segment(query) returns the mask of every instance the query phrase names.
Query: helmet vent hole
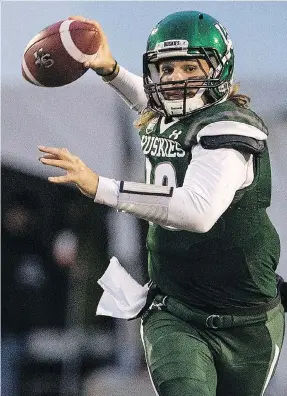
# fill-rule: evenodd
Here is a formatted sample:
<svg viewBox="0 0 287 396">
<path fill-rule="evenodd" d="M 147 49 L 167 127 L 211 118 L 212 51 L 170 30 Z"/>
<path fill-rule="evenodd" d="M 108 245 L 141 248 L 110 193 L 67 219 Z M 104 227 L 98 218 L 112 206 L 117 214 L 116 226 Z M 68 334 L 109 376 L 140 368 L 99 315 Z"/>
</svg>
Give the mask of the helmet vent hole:
<svg viewBox="0 0 287 396">
<path fill-rule="evenodd" d="M 199 14 L 199 19 L 203 19 L 203 14 Z"/>
</svg>

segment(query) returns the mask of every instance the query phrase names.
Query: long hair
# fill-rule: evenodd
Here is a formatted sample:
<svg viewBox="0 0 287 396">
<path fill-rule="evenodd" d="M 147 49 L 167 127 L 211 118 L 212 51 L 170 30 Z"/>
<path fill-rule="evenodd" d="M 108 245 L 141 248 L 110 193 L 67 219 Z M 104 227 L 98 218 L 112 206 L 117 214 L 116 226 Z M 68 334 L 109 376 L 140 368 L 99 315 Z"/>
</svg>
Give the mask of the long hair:
<svg viewBox="0 0 287 396">
<path fill-rule="evenodd" d="M 241 94 L 239 92 L 240 88 L 240 84 L 236 83 L 231 86 L 230 89 L 227 99 L 233 101 L 237 106 L 245 108 L 248 108 L 251 100 L 247 95 Z M 141 113 L 138 119 L 134 122 L 134 126 L 139 129 L 147 125 L 150 121 L 156 117 L 159 117 L 159 113 L 155 111 L 149 107 L 146 107 Z"/>
<path fill-rule="evenodd" d="M 149 107 L 147 107 L 143 109 L 140 115 L 136 121 L 134 122 L 134 126 L 139 129 L 140 129 L 145 126 L 153 119 L 160 116 L 158 112 L 155 111 Z"/>
<path fill-rule="evenodd" d="M 229 94 L 227 98 L 227 100 L 230 100 L 240 107 L 247 108 L 248 108 L 250 103 L 251 99 L 250 97 L 244 94 L 239 94 L 240 84 L 238 83 L 234 84 L 230 87 L 230 89 Z"/>
</svg>

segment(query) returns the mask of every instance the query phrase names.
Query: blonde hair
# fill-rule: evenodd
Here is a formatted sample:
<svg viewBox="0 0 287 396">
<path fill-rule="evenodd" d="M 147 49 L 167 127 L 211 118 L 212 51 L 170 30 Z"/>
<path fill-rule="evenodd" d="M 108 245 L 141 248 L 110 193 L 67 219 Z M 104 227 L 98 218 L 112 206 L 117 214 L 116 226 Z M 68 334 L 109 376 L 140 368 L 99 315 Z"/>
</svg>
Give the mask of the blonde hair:
<svg viewBox="0 0 287 396">
<path fill-rule="evenodd" d="M 247 108 L 248 108 L 251 100 L 249 96 L 243 94 L 239 94 L 240 84 L 238 83 L 231 85 L 229 94 L 226 100 L 230 100 L 240 107 Z"/>
<path fill-rule="evenodd" d="M 233 101 L 237 106 L 245 108 L 248 108 L 251 100 L 247 95 L 241 94 L 239 92 L 240 88 L 240 84 L 236 83 L 231 86 L 230 89 L 227 99 Z M 147 125 L 150 121 L 156 117 L 159 117 L 159 114 L 155 111 L 150 108 L 151 107 L 146 107 L 141 113 L 138 119 L 134 122 L 134 126 L 139 129 Z"/>
<path fill-rule="evenodd" d="M 158 113 L 150 108 L 148 107 L 141 112 L 141 113 L 138 119 L 134 122 L 134 126 L 139 129 L 140 129 L 145 126 L 153 119 L 156 117 L 159 117 L 159 113 Z"/>
</svg>

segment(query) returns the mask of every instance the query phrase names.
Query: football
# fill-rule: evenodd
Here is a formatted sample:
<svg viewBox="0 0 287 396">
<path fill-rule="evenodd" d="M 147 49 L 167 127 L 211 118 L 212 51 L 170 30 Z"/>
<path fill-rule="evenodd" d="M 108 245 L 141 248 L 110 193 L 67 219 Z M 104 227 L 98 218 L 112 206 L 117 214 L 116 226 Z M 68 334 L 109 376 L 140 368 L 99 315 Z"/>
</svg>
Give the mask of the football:
<svg viewBox="0 0 287 396">
<path fill-rule="evenodd" d="M 93 59 L 96 55 L 100 45 L 100 34 L 97 28 L 92 24 L 75 20 L 62 20 L 45 28 L 32 39 L 25 48 L 22 60 L 22 74 L 25 79 L 36 86 L 47 87 L 59 87 L 70 83 L 76 80 L 84 74 L 88 69 L 83 66 L 83 63 Z"/>
</svg>

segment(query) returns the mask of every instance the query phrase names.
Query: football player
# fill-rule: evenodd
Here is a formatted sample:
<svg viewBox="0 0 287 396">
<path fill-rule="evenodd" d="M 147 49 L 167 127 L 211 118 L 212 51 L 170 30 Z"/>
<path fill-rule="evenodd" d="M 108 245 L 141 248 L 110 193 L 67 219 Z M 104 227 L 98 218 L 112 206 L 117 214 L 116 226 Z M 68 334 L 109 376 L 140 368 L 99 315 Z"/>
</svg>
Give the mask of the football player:
<svg viewBox="0 0 287 396">
<path fill-rule="evenodd" d="M 233 84 L 234 54 L 232 42 L 226 30 L 217 20 L 202 12 L 188 11 L 169 15 L 156 25 L 149 36 L 143 60 L 143 80 L 119 66 L 112 56 L 105 35 L 102 31 L 102 46 L 96 60 L 85 65 L 96 71 L 134 109 L 141 112 L 138 124 L 142 148 L 146 158 L 146 183 L 118 181 L 99 176 L 66 149 L 40 146 L 41 163 L 66 169 L 66 175 L 48 178 L 53 183 L 74 182 L 83 193 L 97 202 L 132 214 L 150 222 L 147 239 L 150 291 L 145 308 L 142 312 L 142 336 L 148 368 L 156 393 L 161 396 L 262 396 L 277 364 L 283 340 L 284 326 L 284 313 L 277 287 L 275 270 L 278 264 L 280 249 L 279 237 L 266 212 L 270 202 L 271 186 L 270 165 L 267 144 L 268 131 L 263 121 L 249 107 L 249 98 L 238 93 L 238 87 Z"/>
</svg>

